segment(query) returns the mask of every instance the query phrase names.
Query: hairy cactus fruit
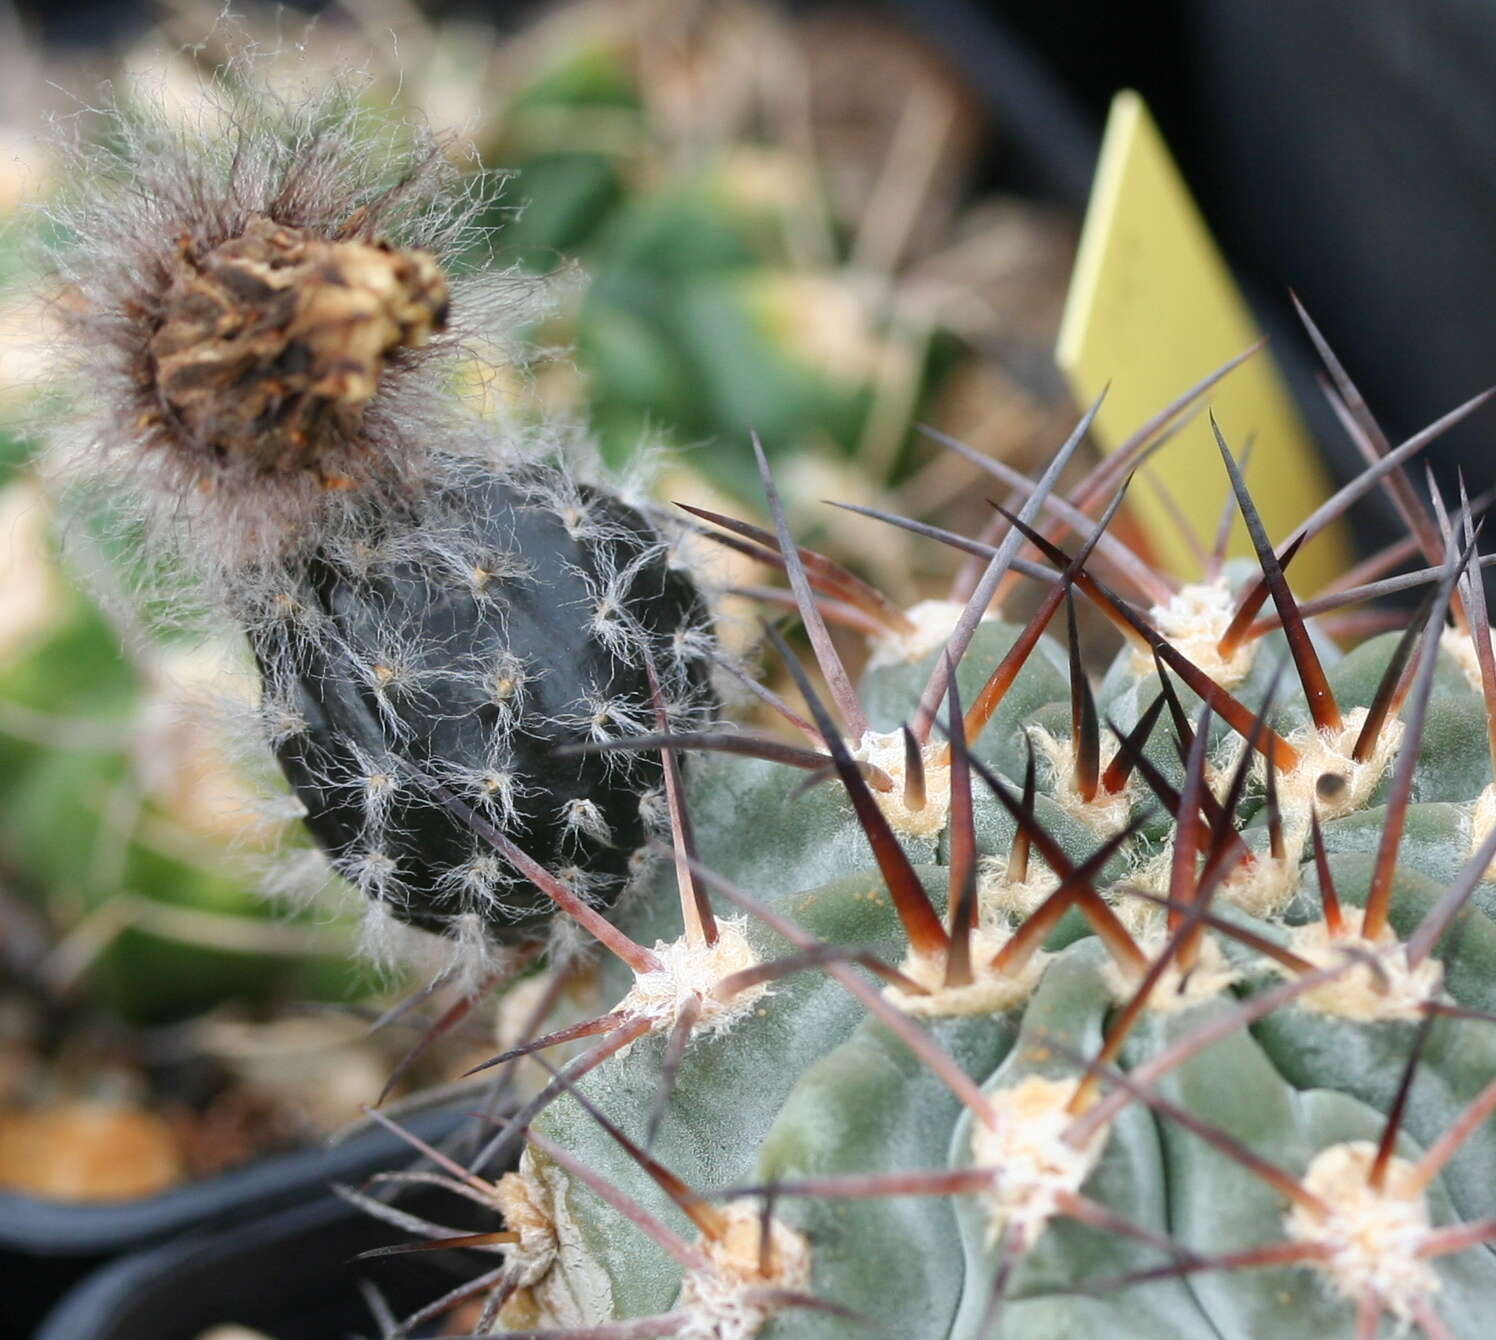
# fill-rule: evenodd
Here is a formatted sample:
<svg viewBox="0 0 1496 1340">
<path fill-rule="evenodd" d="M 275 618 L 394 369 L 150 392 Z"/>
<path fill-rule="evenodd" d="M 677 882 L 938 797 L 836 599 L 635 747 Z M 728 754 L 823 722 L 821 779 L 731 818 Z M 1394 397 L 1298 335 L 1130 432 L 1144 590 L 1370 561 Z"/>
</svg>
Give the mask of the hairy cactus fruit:
<svg viewBox="0 0 1496 1340">
<path fill-rule="evenodd" d="M 312 555 L 297 588 L 275 596 L 269 618 L 251 627 L 261 670 L 297 723 L 277 741 L 277 758 L 306 809 L 306 825 L 342 871 L 411 924 L 439 931 L 463 912 L 476 914 L 486 935 L 503 942 L 543 931 L 554 905 L 473 830 L 481 822 L 595 899 L 610 901 L 622 890 L 647 836 L 647 808 L 662 779 L 654 757 L 560 756 L 562 745 L 627 738 L 655 724 L 650 673 L 662 681 L 678 724 L 710 702 L 702 647 L 706 614 L 691 580 L 670 566 L 660 536 L 639 513 L 612 496 L 539 466 L 505 472 L 462 466 L 411 515 L 379 515 L 366 543 Z"/>
<path fill-rule="evenodd" d="M 262 676 L 264 727 L 315 840 L 364 897 L 375 931 L 393 920 L 448 937 L 484 963 L 493 947 L 544 941 L 555 905 L 512 867 L 517 858 L 555 870 L 577 900 L 611 903 L 633 875 L 659 801 L 662 765 L 652 756 L 561 755 L 559 747 L 685 727 L 710 710 L 708 613 L 661 531 L 637 508 L 581 473 L 557 433 L 531 448 L 526 433 L 464 419 L 450 386 L 466 345 L 493 349 L 506 324 L 522 318 L 525 281 L 494 272 L 462 273 L 456 261 L 483 239 L 470 225 L 485 202 L 447 159 L 450 146 L 412 126 L 368 125 L 351 88 L 284 104 L 263 93 L 246 108 L 228 83 L 204 123 L 183 128 L 120 112 L 105 145 L 79 148 L 79 198 L 61 206 L 58 256 L 73 356 L 89 365 L 75 430 L 58 436 L 111 491 L 129 482 L 145 503 L 153 573 L 176 567 L 247 635 Z"/>
<path fill-rule="evenodd" d="M 1397 448 L 1385 442 L 1337 363 L 1333 393 L 1370 464 L 1276 547 L 1263 531 L 1241 463 L 1217 432 L 1229 510 L 1192 583 L 1153 571 L 1109 527 L 1133 471 L 1214 383 L 1208 377 L 1062 494 L 1057 485 L 1090 416 L 1036 482 L 1002 475 L 1016 496 L 978 540 L 885 516 L 972 557 L 951 600 L 901 612 L 827 558 L 795 545 L 761 453 L 773 529 L 698 513 L 721 540 L 783 570 L 825 685 L 825 699 L 771 627 L 806 711 L 760 689 L 805 743 L 716 726 L 586 745 L 595 755 L 659 752 L 675 853 L 641 896 L 589 925 L 605 949 L 606 1012 L 529 1038 L 489 1063 L 499 1073 L 532 1056 L 550 1077 L 530 1101 L 500 1121 L 474 1169 L 449 1165 L 437 1180 L 504 1218 L 467 1235 L 351 1189 L 345 1193 L 422 1242 L 390 1249 L 472 1248 L 501 1258 L 449 1298 L 483 1297 L 475 1334 L 610 1340 L 632 1337 L 1102 1337 L 1484 1335 L 1496 1293 L 1496 825 L 1492 821 L 1496 662 L 1484 600 L 1477 503 L 1423 502 L 1405 472 L 1419 450 L 1484 396 Z M 1357 498 L 1380 485 L 1405 513 L 1410 536 L 1308 601 L 1286 578 L 1298 547 Z M 1100 676 L 1088 668 L 1081 601 L 1119 628 L 1124 645 Z M 866 670 L 854 682 L 827 623 L 871 635 Z M 1031 582 L 1038 605 L 1022 624 L 994 612 L 1015 579 Z M 1412 616 L 1353 607 L 1414 586 L 1427 593 Z M 1250 570 L 1223 557 L 1233 517 L 1243 522 L 1258 560 Z M 489 1182 L 482 1171 L 516 1152 L 519 1168 Z M 565 894 L 551 872 L 533 870 L 538 889 Z M 558 1069 L 544 1053 L 575 1045 Z"/>
</svg>

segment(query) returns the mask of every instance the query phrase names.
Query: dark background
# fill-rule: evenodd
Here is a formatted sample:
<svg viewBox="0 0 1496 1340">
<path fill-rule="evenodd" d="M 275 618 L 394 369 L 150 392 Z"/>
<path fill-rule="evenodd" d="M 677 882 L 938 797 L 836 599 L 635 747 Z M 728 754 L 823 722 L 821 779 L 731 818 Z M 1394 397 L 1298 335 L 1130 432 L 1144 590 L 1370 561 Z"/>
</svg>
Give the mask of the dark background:
<svg viewBox="0 0 1496 1340">
<path fill-rule="evenodd" d="M 936 26 L 997 21 L 1046 68 L 1070 106 L 1049 108 L 1040 133 L 1050 133 L 1051 190 L 1077 200 L 1076 182 L 1116 89 L 1133 86 L 1144 94 L 1285 366 L 1301 405 L 1338 475 L 1357 471 L 1358 459 L 1315 386 L 1317 363 L 1290 306 L 1288 290 L 1297 290 L 1395 443 L 1496 381 L 1496 7 L 1485 0 L 1056 0 L 1041 4 L 1010 0 L 973 6 L 910 0 L 905 11 L 938 16 Z M 1444 491 L 1454 493 L 1462 469 L 1473 493 L 1489 486 L 1496 471 L 1492 442 L 1496 413 L 1488 406 L 1425 453 Z M 1362 543 L 1400 532 L 1384 501 L 1361 510 Z"/>
</svg>

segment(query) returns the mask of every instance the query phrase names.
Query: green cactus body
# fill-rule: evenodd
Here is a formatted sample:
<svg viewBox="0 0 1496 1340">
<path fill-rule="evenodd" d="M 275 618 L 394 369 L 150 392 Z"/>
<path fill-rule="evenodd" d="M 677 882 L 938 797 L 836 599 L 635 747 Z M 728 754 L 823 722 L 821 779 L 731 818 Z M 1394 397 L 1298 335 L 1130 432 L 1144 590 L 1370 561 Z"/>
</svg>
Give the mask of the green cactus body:
<svg viewBox="0 0 1496 1340">
<path fill-rule="evenodd" d="M 773 763 L 718 755 L 696 759 L 685 794 L 699 868 L 727 917 L 743 889 L 757 918 L 784 918 L 815 942 L 874 955 L 904 976 L 847 990 L 859 967 L 805 962 L 708 1030 L 690 1033 L 673 1079 L 663 1067 L 679 1011 L 638 1023 L 645 1036 L 578 1077 L 536 1116 L 518 1180 L 558 1212 L 559 1246 L 531 1300 L 552 1324 L 581 1328 L 660 1317 L 661 1333 L 734 1339 L 858 1334 L 851 1311 L 884 1336 L 1371 1335 L 1378 1322 L 1475 1337 L 1496 1297 L 1496 1271 L 1475 1227 L 1461 1252 L 1442 1245 L 1494 1216 L 1496 937 L 1480 807 L 1492 784 L 1485 696 L 1456 651 L 1390 634 L 1340 656 L 1324 638 L 1315 647 L 1337 718 L 1310 699 L 1315 673 L 1281 675 L 1295 629 L 1250 640 L 1234 664 L 1216 663 L 1214 711 L 1168 668 L 1175 704 L 1163 709 L 1158 665 L 1146 646 L 1123 648 L 1092 707 L 1072 687 L 1068 653 L 1043 630 L 964 753 L 985 776 L 960 806 L 961 780 L 935 734 L 922 750 L 924 806 L 911 801 L 900 724 L 914 721 L 944 640 L 885 639 L 858 689 L 870 730 L 851 751 L 868 781 L 808 788 Z M 679 865 L 620 910 L 618 925 L 642 945 L 681 946 Z M 958 701 L 969 705 L 1026 630 L 991 619 L 980 624 L 957 669 Z M 978 915 L 969 939 L 973 980 L 942 986 L 956 932 L 954 869 L 974 866 Z M 1209 885 L 1218 919 L 1181 961 L 1190 927 L 1155 904 Z M 725 1220 L 754 1211 L 764 1227 L 763 1254 L 724 1262 Z M 675 1252 L 604 1201 L 580 1165 L 678 1237 Z M 758 963 L 803 952 L 752 918 L 742 924 Z M 1139 738 L 1132 768 L 1120 744 L 1075 738 L 1099 723 Z M 917 888 L 948 935 L 942 948 L 907 905 Z M 603 975 L 628 1016 L 630 970 L 615 962 Z M 1235 598 L 1224 585 L 1190 600 L 1228 612 Z M 1204 861 L 1176 859 L 1175 843 L 1210 838 Z M 1239 851 L 1212 880 L 1211 863 L 1236 834 Z"/>
</svg>

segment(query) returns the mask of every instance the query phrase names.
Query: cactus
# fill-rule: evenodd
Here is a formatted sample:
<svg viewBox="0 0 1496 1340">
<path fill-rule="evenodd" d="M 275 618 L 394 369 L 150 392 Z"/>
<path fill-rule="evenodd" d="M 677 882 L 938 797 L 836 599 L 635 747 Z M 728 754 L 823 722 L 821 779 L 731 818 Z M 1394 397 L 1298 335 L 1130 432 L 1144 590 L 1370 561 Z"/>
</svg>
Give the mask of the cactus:
<svg viewBox="0 0 1496 1340">
<path fill-rule="evenodd" d="M 831 561 L 793 545 L 762 454 L 774 531 L 716 516 L 717 535 L 773 558 L 788 575 L 836 714 L 770 628 L 812 719 L 781 709 L 812 741 L 804 748 L 718 728 L 596 745 L 596 752 L 659 749 L 674 780 L 676 755 L 697 753 L 687 784 L 671 786 L 675 857 L 607 932 L 610 1012 L 500 1055 L 498 1064 L 584 1037 L 591 1039 L 493 1138 L 490 1157 L 524 1147 L 518 1171 L 467 1189 L 506 1216 L 480 1330 L 496 1334 L 762 1336 L 899 1335 L 1369 1335 L 1410 1325 L 1431 1336 L 1481 1334 L 1491 1301 L 1496 1092 L 1491 727 L 1495 680 L 1471 506 L 1430 514 L 1403 485 L 1402 464 L 1479 399 L 1375 462 L 1274 551 L 1232 452 L 1216 430 L 1227 480 L 1259 559 L 1255 577 L 1219 559 L 1143 611 L 1111 587 L 1165 582 L 1106 532 L 1127 472 L 1202 385 L 1062 499 L 1052 490 L 1087 421 L 1034 486 L 998 550 L 945 535 L 985 563 L 967 602 L 901 614 Z M 1283 572 L 1301 542 L 1382 481 L 1396 488 L 1427 551 L 1423 569 L 1298 601 Z M 1364 598 L 1422 584 L 1429 592 L 1407 624 L 1340 655 L 1317 623 Z M 857 689 L 826 634 L 825 617 L 850 603 L 884 627 Z M 1124 648 L 1093 687 L 1080 644 L 1077 597 L 1122 627 Z M 1008 573 L 1042 582 L 1039 610 L 1021 627 L 983 613 Z M 805 789 L 793 768 L 833 773 L 838 782 Z M 1049 638 L 1063 606 L 1068 646 Z"/>
<path fill-rule="evenodd" d="M 732 728 L 712 718 L 703 604 L 642 511 L 432 413 L 442 388 L 427 375 L 471 297 L 443 276 L 442 231 L 380 234 L 432 158 L 402 159 L 394 194 L 328 169 L 301 120 L 224 154 L 175 153 L 147 193 L 153 261 L 80 281 L 79 347 L 101 344 L 133 413 L 90 430 L 214 545 L 187 549 L 260 659 L 279 756 L 315 836 L 373 909 L 482 952 L 550 939 L 559 956 L 595 939 L 604 1013 L 530 1038 L 490 1064 L 536 1058 L 550 1081 L 499 1125 L 471 1170 L 434 1149 L 432 1180 L 485 1210 L 477 1231 L 452 1230 L 354 1188 L 344 1194 L 431 1248 L 497 1253 L 498 1263 L 403 1323 L 380 1314 L 388 1338 L 480 1294 L 475 1334 L 617 1339 L 663 1335 L 719 1340 L 875 1333 L 898 1337 L 1483 1334 L 1496 1297 L 1496 929 L 1491 920 L 1496 832 L 1496 677 L 1473 503 L 1423 502 L 1407 480 L 1416 453 L 1484 396 L 1393 449 L 1333 358 L 1334 393 L 1371 464 L 1275 548 L 1257 516 L 1241 463 L 1216 429 L 1231 511 L 1244 522 L 1256 568 L 1226 563 L 1227 526 L 1189 584 L 1156 572 L 1108 528 L 1147 453 L 1231 368 L 1206 378 L 1062 495 L 1057 483 L 1090 428 L 1093 406 L 1036 482 L 992 466 L 1020 499 L 987 541 L 872 512 L 968 557 L 951 598 L 903 611 L 835 562 L 795 544 L 765 454 L 756 454 L 773 529 L 696 509 L 703 531 L 784 570 L 826 691 L 818 691 L 775 627 L 767 632 L 809 715 L 755 685 L 804 743 Z M 1293 595 L 1287 570 L 1315 531 L 1378 486 L 1401 508 L 1411 536 L 1310 601 Z M 1428 592 L 1417 614 L 1339 654 L 1356 603 L 1417 586 Z M 1123 649 L 1099 677 L 1085 654 L 1081 601 L 1118 627 Z M 827 620 L 875 629 L 860 682 L 845 665 Z M 669 821 L 657 862 L 634 861 L 652 815 Z M 1020 579 L 1039 599 L 1023 623 L 999 615 Z M 559 1070 L 544 1055 L 579 1043 Z"/>
<path fill-rule="evenodd" d="M 224 615 L 249 640 L 263 683 L 258 719 L 321 850 L 362 895 L 374 939 L 403 924 L 445 935 L 481 967 L 507 946 L 543 939 L 551 904 L 510 868 L 516 856 L 561 872 L 588 905 L 612 902 L 624 889 L 657 807 L 662 766 L 653 758 L 560 757 L 560 746 L 689 723 L 709 708 L 707 613 L 690 579 L 672 566 L 668 538 L 622 496 L 597 488 L 558 432 L 539 448 L 452 409 L 450 386 L 472 344 L 499 341 L 531 284 L 511 272 L 455 272 L 454 259 L 483 239 L 473 220 L 483 206 L 448 160 L 448 144 L 413 125 L 379 125 L 358 113 L 354 89 L 336 85 L 309 100 L 236 102 L 231 79 L 207 123 L 180 129 L 121 114 L 107 144 L 73 146 L 82 191 L 58 204 L 57 270 L 77 295 L 67 314 L 69 355 L 90 365 L 71 420 L 54 434 L 54 458 L 74 463 L 146 539 L 136 542 L 156 600 L 183 602 L 161 579 L 185 570 L 195 599 Z"/>
</svg>

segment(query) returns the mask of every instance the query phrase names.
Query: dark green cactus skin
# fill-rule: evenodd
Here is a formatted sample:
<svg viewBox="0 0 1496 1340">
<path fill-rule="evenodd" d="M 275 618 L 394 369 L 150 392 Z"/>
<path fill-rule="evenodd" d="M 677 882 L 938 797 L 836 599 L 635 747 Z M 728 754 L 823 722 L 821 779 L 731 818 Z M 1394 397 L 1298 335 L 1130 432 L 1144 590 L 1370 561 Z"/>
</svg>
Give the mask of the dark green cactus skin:
<svg viewBox="0 0 1496 1340">
<path fill-rule="evenodd" d="M 982 1323 L 1002 1255 L 973 1195 L 780 1200 L 774 1214 L 809 1237 L 813 1293 L 871 1319 L 871 1330 L 822 1311 L 783 1309 L 755 1332 L 773 1340 L 852 1336 L 1113 1340 L 1117 1337 L 1352 1337 L 1357 1308 L 1306 1267 L 1205 1271 L 1088 1297 L 1078 1287 L 1167 1263 L 1156 1247 L 1057 1217 L 1012 1265 L 1004 1305 L 990 1333 Z M 688 1048 L 651 1153 L 699 1191 L 835 1175 L 967 1166 L 973 1117 L 885 1027 L 824 975 L 809 972 L 778 982 L 750 1019 Z M 1345 1019 L 1294 1001 L 1208 1048 L 1165 1076 L 1158 1091 L 1299 1177 L 1315 1154 L 1338 1141 L 1378 1140 L 1417 1026 L 1414 1021 Z M 906 942 L 845 796 L 830 785 L 790 802 L 797 780 L 764 763 L 702 758 L 688 789 L 702 860 L 817 936 L 898 961 Z M 1207 1255 L 1284 1240 L 1285 1199 L 1189 1131 L 1133 1103 L 1113 1123 L 1083 1193 L 1140 1226 Z M 926 1021 L 931 1034 L 982 1088 L 994 1093 L 1027 1074 L 1074 1078 L 1078 1055 L 1094 1055 L 1118 1000 L 1104 978 L 1102 945 L 1071 912 L 1049 938 L 1053 956 L 1028 1004 L 1011 1012 Z M 1469 807 L 1490 779 L 1481 698 L 1447 656 L 1438 666 L 1423 746 L 1404 861 L 1397 871 L 1390 922 L 1406 938 L 1470 854 Z M 576 1251 L 600 1267 L 610 1290 L 587 1321 L 655 1315 L 680 1305 L 681 1266 L 533 1148 L 526 1159 L 570 1213 Z M 1496 1072 L 1496 1028 L 1482 1020 L 1442 1017 L 1431 1025 L 1397 1152 L 1412 1160 L 1442 1134 Z M 689 1239 L 692 1225 L 576 1103 L 562 1097 L 535 1127 Z M 1441 942 L 1447 998 L 1476 1010 L 1496 1010 L 1496 925 L 1487 914 L 1496 886 L 1484 884 Z M 1221 942 L 1240 976 L 1224 995 L 1170 1012 L 1146 1012 L 1119 1060 L 1130 1071 L 1209 1018 L 1286 980 L 1262 955 Z M 1015 710 L 988 728 L 974 752 L 1015 776 L 1026 720 L 1067 721 L 1063 654 L 1052 644 L 1028 662 L 1011 694 Z M 665 1039 L 650 1035 L 588 1076 L 581 1089 L 629 1135 L 639 1140 L 658 1086 Z M 1496 1216 L 1496 1122 L 1486 1121 L 1432 1183 L 1427 1196 L 1435 1224 Z M 1483 1337 L 1496 1307 L 1496 1256 L 1482 1247 L 1438 1258 L 1437 1313 L 1454 1336 Z M 1385 778 L 1363 809 L 1324 825 L 1330 868 L 1348 915 L 1366 899 Z M 933 658 L 872 673 L 861 689 L 878 726 L 910 717 Z M 1229 908 L 1232 919 L 1279 943 L 1320 910 L 1314 866 L 1306 850 L 1292 900 L 1267 921 Z M 678 891 L 664 870 L 652 894 L 626 908 L 621 925 L 644 944 L 679 934 Z M 1378 638 L 1330 671 L 1345 711 L 1371 700 L 1390 645 Z M 967 700 L 1018 630 L 989 621 L 959 669 Z M 1107 677 L 1103 700 L 1119 720 L 1157 692 L 1122 659 Z M 1037 813 L 1076 862 L 1100 840 L 1041 793 Z M 903 841 L 933 899 L 944 910 L 946 839 Z M 976 831 L 983 854 L 1004 857 L 1014 825 L 978 786 Z M 1107 870 L 1113 887 L 1158 851 L 1158 835 L 1144 830 Z M 789 953 L 791 946 L 750 919 L 745 930 L 763 960 Z M 1172 737 L 1162 726 L 1148 744 L 1163 771 L 1181 773 Z M 1255 708 L 1272 675 L 1261 665 L 1235 692 Z M 1279 715 L 1286 730 L 1307 714 L 1284 689 Z"/>
<path fill-rule="evenodd" d="M 276 746 L 280 765 L 306 810 L 305 825 L 338 867 L 412 926 L 442 932 L 458 915 L 477 914 L 489 939 L 510 943 L 542 934 L 554 908 L 535 888 L 486 867 L 487 843 L 432 788 L 433 781 L 552 871 L 580 871 L 580 891 L 606 904 L 622 892 L 648 830 L 641 804 L 660 784 L 660 764 L 654 756 L 558 755 L 560 747 L 654 728 L 647 662 L 655 667 L 674 719 L 688 721 L 712 702 L 702 647 L 707 615 L 692 581 L 670 565 L 662 538 L 636 510 L 589 486 L 568 486 L 557 473 L 535 466 L 505 474 L 472 466 L 461 470 L 408 516 L 382 519 L 353 566 L 348 551 L 316 553 L 304 566 L 294 618 L 259 622 L 252 640 L 266 683 L 284 694 L 301 724 Z"/>
</svg>

